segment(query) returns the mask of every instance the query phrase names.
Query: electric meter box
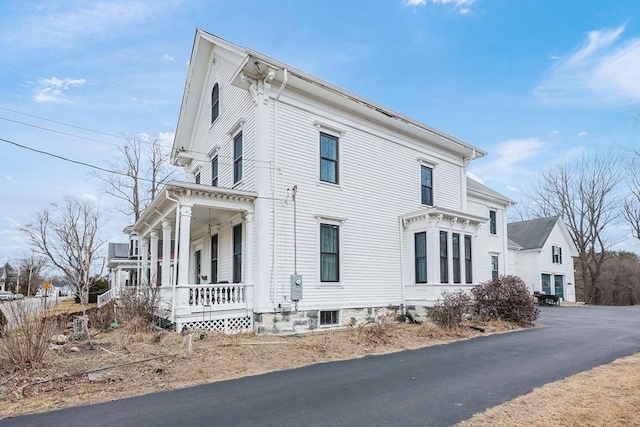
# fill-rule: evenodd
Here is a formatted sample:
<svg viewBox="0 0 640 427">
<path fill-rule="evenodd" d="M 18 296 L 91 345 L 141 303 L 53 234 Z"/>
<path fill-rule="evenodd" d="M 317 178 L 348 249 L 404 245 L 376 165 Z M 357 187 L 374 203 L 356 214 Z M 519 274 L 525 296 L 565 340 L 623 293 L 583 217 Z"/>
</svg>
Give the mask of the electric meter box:
<svg viewBox="0 0 640 427">
<path fill-rule="evenodd" d="M 300 275 L 294 274 L 290 276 L 291 290 L 291 301 L 298 301 L 302 299 L 302 276 Z"/>
</svg>

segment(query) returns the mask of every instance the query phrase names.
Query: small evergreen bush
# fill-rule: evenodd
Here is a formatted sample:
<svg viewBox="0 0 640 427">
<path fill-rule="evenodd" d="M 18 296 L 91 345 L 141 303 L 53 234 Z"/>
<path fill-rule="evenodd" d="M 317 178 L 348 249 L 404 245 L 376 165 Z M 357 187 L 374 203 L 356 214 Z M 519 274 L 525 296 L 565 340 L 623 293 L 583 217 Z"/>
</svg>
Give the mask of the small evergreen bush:
<svg viewBox="0 0 640 427">
<path fill-rule="evenodd" d="M 441 296 L 436 302 L 429 315 L 433 322 L 443 328 L 451 330 L 459 327 L 464 319 L 469 313 L 472 307 L 471 298 L 466 292 L 460 290 L 453 292 L 443 292 Z"/>
<path fill-rule="evenodd" d="M 474 299 L 474 315 L 480 320 L 495 320 L 500 319 L 505 321 L 523 323 L 530 323 L 537 319 L 539 315 L 539 311 L 523 280 L 519 277 L 507 275 L 491 280 L 474 287 L 471 291 Z"/>
</svg>

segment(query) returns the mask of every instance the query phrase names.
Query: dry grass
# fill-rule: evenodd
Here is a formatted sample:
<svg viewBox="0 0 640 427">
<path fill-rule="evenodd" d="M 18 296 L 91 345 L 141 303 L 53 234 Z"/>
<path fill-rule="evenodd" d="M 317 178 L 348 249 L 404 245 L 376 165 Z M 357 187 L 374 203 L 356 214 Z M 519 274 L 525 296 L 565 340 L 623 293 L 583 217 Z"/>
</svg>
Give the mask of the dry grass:
<svg viewBox="0 0 640 427">
<path fill-rule="evenodd" d="M 519 426 L 536 427 L 556 426 L 569 427 L 599 427 L 604 426 L 613 427 L 640 426 L 640 353 L 629 357 L 619 359 L 613 362 L 536 389 L 530 393 L 476 415 L 471 419 L 459 424 L 458 427 L 515 427 Z"/>
<path fill-rule="evenodd" d="M 36 369 L 5 374 L 0 379 L 0 404 L 2 408 L 1 418 L 51 410 L 83 404 L 95 403 L 199 384 L 236 378 L 319 363 L 418 348 L 474 337 L 483 334 L 467 327 L 447 332 L 428 322 L 421 325 L 401 324 L 382 320 L 376 324 L 303 336 L 281 337 L 248 334 L 232 335 L 216 334 L 206 331 L 195 331 L 191 336 L 161 331 L 141 332 L 136 325 L 124 325 L 118 329 L 104 332 L 92 331 L 93 351 L 86 342 L 69 341 L 63 348 L 48 351 L 41 366 Z M 503 322 L 482 323 L 488 333 L 497 333 L 519 328 Z"/>
</svg>

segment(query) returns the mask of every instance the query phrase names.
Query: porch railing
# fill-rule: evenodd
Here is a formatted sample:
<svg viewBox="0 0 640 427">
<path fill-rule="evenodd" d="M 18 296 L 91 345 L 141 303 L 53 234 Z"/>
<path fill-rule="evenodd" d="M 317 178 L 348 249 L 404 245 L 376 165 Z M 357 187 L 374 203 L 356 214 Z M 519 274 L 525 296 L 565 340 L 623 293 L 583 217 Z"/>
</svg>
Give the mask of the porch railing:
<svg viewBox="0 0 640 427">
<path fill-rule="evenodd" d="M 105 305 L 106 304 L 113 298 L 114 294 L 114 289 L 110 289 L 105 292 L 99 295 L 97 299 L 97 307 L 99 308 Z"/>
<path fill-rule="evenodd" d="M 244 284 L 234 283 L 236 284 L 207 284 L 180 286 L 176 287 L 178 307 L 183 306 L 188 306 L 192 308 L 209 308 L 212 310 L 227 310 L 245 308 L 247 301 L 246 289 Z"/>
</svg>

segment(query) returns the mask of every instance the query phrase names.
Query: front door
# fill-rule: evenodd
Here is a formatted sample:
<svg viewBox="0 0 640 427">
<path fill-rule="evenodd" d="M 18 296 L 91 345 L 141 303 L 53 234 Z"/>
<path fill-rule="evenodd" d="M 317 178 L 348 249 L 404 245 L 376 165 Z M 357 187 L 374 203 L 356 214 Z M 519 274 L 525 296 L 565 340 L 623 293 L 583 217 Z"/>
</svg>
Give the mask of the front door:
<svg viewBox="0 0 640 427">
<path fill-rule="evenodd" d="M 201 281 L 201 261 L 202 257 L 201 250 L 197 250 L 194 254 L 195 278 L 195 283 L 200 285 Z"/>
<path fill-rule="evenodd" d="M 563 276 L 561 275 L 555 275 L 554 278 L 554 285 L 555 295 L 559 297 L 564 299 L 564 285 Z"/>
<path fill-rule="evenodd" d="M 542 279 L 541 277 L 542 285 L 542 293 L 547 294 L 551 294 L 550 286 L 551 276 L 548 274 L 542 274 Z"/>
</svg>

